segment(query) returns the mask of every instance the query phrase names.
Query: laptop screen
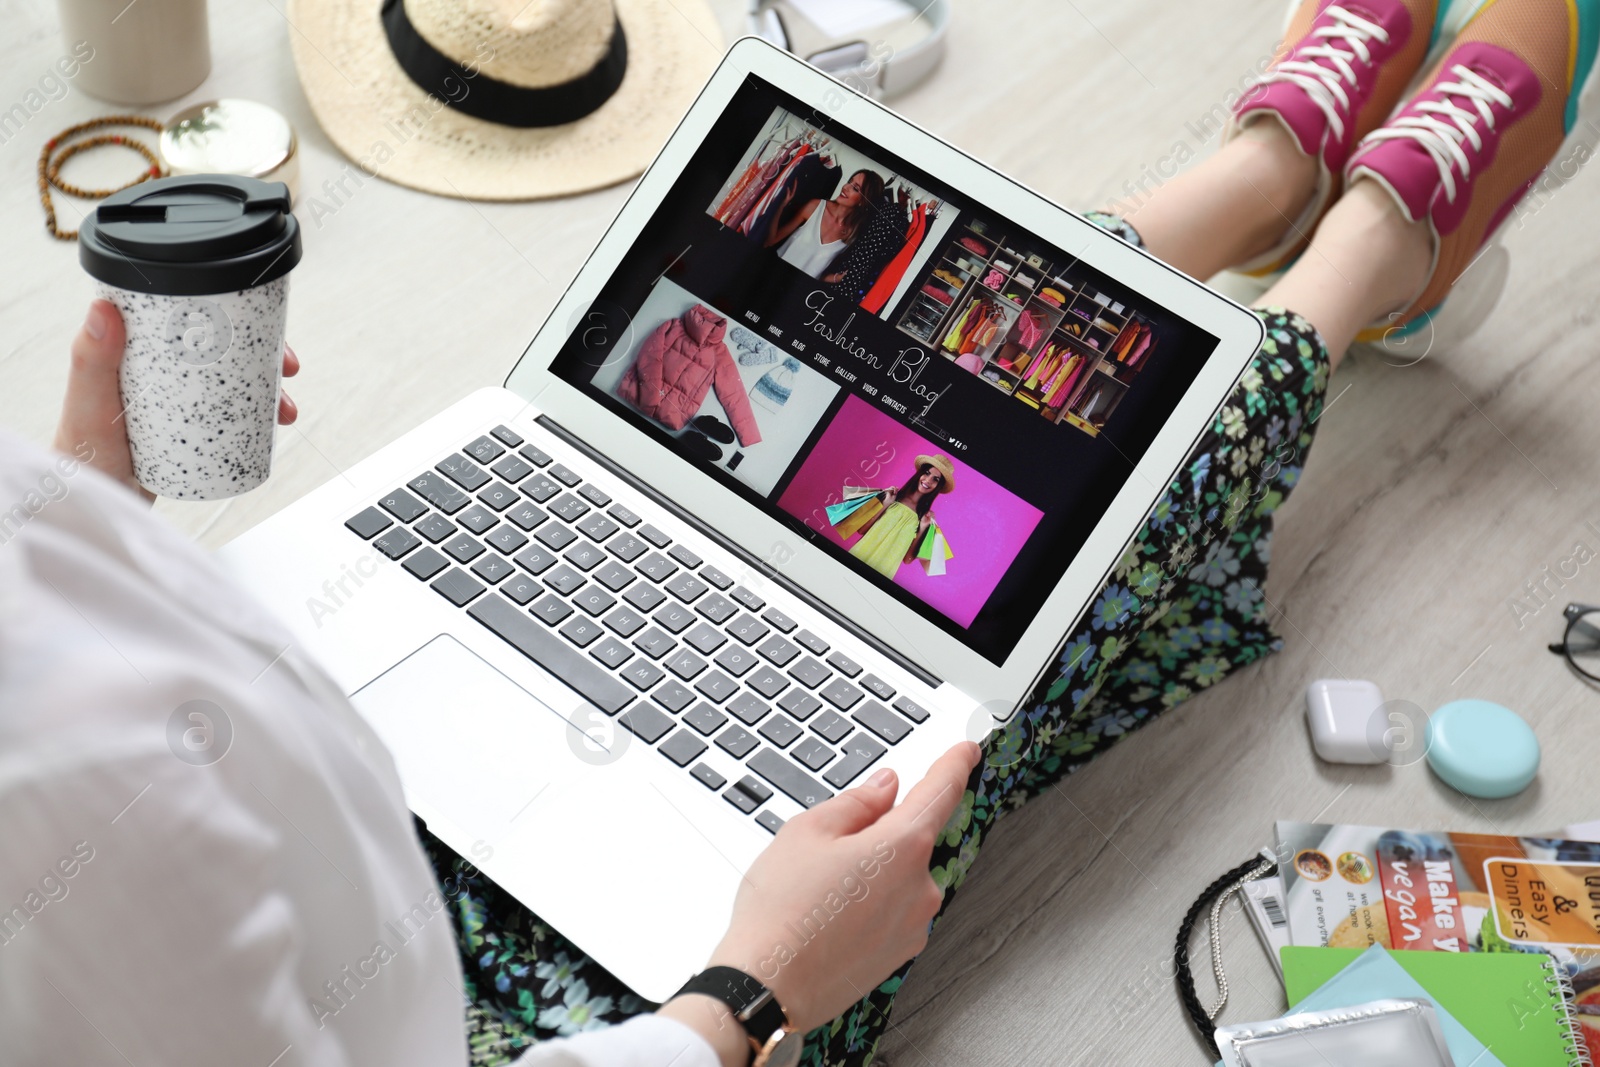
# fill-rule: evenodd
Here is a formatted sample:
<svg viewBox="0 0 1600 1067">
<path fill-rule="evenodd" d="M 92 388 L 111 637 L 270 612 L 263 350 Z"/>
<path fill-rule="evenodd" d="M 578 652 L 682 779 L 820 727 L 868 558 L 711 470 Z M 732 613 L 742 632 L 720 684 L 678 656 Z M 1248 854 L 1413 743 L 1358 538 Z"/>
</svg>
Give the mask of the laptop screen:
<svg viewBox="0 0 1600 1067">
<path fill-rule="evenodd" d="M 1002 215 L 751 75 L 740 89 L 550 366 L 554 373 L 671 448 L 994 663 L 1004 661 L 1213 351 L 1218 339 L 1007 220 Z"/>
</svg>

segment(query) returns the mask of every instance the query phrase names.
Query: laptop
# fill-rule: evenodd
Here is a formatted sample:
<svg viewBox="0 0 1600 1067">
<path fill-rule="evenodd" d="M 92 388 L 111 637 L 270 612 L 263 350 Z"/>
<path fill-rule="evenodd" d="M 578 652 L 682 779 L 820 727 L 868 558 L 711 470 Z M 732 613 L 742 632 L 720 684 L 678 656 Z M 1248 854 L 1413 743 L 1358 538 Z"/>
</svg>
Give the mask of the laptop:
<svg viewBox="0 0 1600 1067">
<path fill-rule="evenodd" d="M 890 766 L 907 790 L 951 744 L 989 735 L 1057 664 L 1065 641 L 1256 351 L 1264 330 L 1254 315 L 765 42 L 746 37 L 732 48 L 501 386 L 477 390 L 223 548 L 223 563 L 288 625 L 346 692 L 392 753 L 411 808 L 432 832 L 644 997 L 662 1002 L 702 966 L 723 933 L 742 874 L 786 820 Z"/>
</svg>

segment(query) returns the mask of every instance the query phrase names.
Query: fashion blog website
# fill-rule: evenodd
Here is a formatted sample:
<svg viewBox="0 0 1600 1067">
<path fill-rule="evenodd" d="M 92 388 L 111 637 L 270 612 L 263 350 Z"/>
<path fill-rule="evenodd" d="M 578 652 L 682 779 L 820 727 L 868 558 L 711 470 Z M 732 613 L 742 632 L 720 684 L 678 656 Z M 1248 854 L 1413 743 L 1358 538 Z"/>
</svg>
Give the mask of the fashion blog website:
<svg viewBox="0 0 1600 1067">
<path fill-rule="evenodd" d="M 1214 337 L 758 79 L 752 76 L 736 95 L 593 306 L 622 328 L 573 331 L 552 365 L 554 372 L 697 465 L 993 662 L 1002 664 L 1218 343 Z"/>
</svg>

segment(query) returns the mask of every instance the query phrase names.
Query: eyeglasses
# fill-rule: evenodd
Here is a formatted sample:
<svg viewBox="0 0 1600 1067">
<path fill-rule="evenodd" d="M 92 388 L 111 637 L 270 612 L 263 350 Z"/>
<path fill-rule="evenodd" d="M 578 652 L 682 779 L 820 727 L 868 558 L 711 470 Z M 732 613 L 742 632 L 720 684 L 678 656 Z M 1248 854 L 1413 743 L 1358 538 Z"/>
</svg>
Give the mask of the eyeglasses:
<svg viewBox="0 0 1600 1067">
<path fill-rule="evenodd" d="M 1563 655 L 1574 669 L 1585 677 L 1600 682 L 1600 607 L 1571 603 L 1563 610 L 1567 625 L 1562 641 L 1548 645 L 1550 652 Z"/>
</svg>

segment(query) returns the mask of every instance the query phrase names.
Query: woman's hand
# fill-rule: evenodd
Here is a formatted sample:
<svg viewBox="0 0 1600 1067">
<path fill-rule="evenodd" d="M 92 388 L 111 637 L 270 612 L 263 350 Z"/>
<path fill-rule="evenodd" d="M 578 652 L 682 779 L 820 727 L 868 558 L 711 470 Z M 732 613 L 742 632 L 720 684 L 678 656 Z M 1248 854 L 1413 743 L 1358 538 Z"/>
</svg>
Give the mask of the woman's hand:
<svg viewBox="0 0 1600 1067">
<path fill-rule="evenodd" d="M 85 322 L 73 341 L 67 390 L 54 444 L 57 450 L 73 454 L 85 443 L 93 450 L 87 464 L 133 488 L 151 501 L 155 497 L 136 483 L 124 419 L 125 407 L 120 393 L 119 372 L 125 341 L 125 328 L 117 308 L 106 300 L 92 301 Z M 297 406 L 285 393 L 279 399 L 278 423 L 287 426 L 297 419 Z M 300 364 L 292 350 L 285 345 L 283 375 L 290 378 L 298 372 Z"/>
<path fill-rule="evenodd" d="M 893 806 L 898 783 L 893 770 L 881 769 L 865 783 L 790 819 L 749 869 L 737 895 L 728 932 L 709 963 L 741 969 L 769 987 L 796 1029 L 803 1032 L 829 1021 L 868 994 L 901 965 L 921 952 L 943 895 L 928 871 L 932 847 L 963 795 L 968 777 L 980 758 L 979 746 L 963 741 L 941 757 L 898 806 Z M 706 1034 L 718 1049 L 748 1054 L 739 1026 L 716 1001 L 685 997 L 661 1010 Z"/>
<path fill-rule="evenodd" d="M 846 275 L 843 271 L 822 276 L 822 280 L 827 283 L 832 284 L 837 284 L 843 281 Z"/>
</svg>

